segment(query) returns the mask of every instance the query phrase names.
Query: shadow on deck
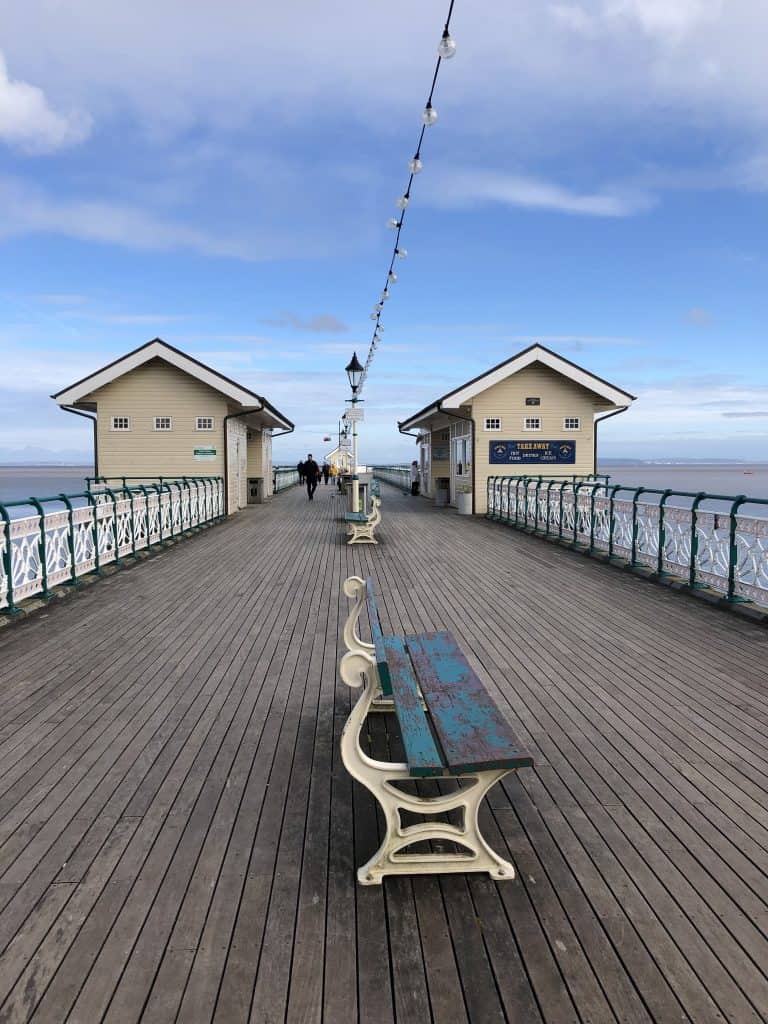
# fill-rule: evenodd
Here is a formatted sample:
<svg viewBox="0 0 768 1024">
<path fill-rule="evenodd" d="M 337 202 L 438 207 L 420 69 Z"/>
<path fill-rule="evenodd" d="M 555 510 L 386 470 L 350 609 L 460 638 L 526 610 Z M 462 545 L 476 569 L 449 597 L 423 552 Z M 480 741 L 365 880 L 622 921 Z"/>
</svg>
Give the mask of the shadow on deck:
<svg viewBox="0 0 768 1024">
<path fill-rule="evenodd" d="M 332 488 L 321 487 L 312 505 L 295 489 L 0 634 L 0 1021 L 345 1022 L 634 1022 L 759 1023 L 768 1009 L 768 775 L 768 635 L 765 630 L 537 540 L 484 521 L 469 521 L 384 486 L 380 547 L 345 547 Z M 353 870 L 378 846 L 377 809 L 341 766 L 337 742 L 350 708 L 350 692 L 336 677 L 346 605 L 340 585 L 351 574 L 374 577 L 385 632 L 451 628 L 478 672 L 491 684 L 537 764 L 495 788 L 485 808 L 483 832 L 519 869 L 516 880 L 498 884 L 478 875 L 387 880 L 382 888 L 356 887 Z M 381 717 L 370 725 L 373 750 L 390 743 Z"/>
</svg>

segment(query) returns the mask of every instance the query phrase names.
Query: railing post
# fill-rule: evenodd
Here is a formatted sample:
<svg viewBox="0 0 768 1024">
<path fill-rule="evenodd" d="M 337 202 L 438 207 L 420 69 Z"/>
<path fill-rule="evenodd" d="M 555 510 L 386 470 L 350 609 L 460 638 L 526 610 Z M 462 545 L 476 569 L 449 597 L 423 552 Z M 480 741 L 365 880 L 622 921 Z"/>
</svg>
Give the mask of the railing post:
<svg viewBox="0 0 768 1024">
<path fill-rule="evenodd" d="M 43 507 L 38 499 L 34 498 L 29 498 L 28 503 L 37 509 L 39 514 L 40 528 L 38 543 L 38 556 L 40 560 L 41 567 L 42 587 L 42 597 L 46 600 L 50 599 L 51 595 L 47 583 L 48 578 L 47 563 L 47 549 L 45 531 L 45 513 Z"/>
<path fill-rule="evenodd" d="M 707 585 L 696 582 L 696 561 L 699 545 L 697 528 L 698 518 L 698 510 L 701 503 L 706 497 L 706 492 L 698 492 L 695 497 L 691 507 L 691 527 L 690 550 L 689 585 L 692 588 L 702 588 Z"/>
<path fill-rule="evenodd" d="M 632 502 L 632 538 L 630 564 L 632 568 L 639 564 L 636 560 L 638 526 L 637 521 L 637 510 L 638 498 L 640 494 L 645 492 L 646 488 L 640 487 L 635 490 Z"/>
<path fill-rule="evenodd" d="M 73 507 L 69 496 L 60 492 L 59 497 L 66 506 L 68 515 L 68 546 L 70 554 L 70 568 L 71 578 L 67 585 L 73 586 L 77 586 L 77 580 L 74 539 Z"/>
<path fill-rule="evenodd" d="M 578 503 L 579 489 L 583 486 L 583 481 L 576 482 L 575 476 L 574 479 L 573 487 L 574 501 L 574 511 L 573 540 L 572 542 L 575 547 L 579 541 L 577 541 L 579 520 L 579 507 Z"/>
<path fill-rule="evenodd" d="M 117 499 L 113 490 L 105 485 L 104 490 L 110 497 L 112 501 L 112 530 L 115 549 L 115 565 L 120 567 L 123 563 L 120 557 L 119 546 L 118 524 L 117 513 Z"/>
<path fill-rule="evenodd" d="M 99 576 L 103 575 L 100 561 L 99 536 L 98 505 L 92 492 L 89 489 L 86 493 L 93 515 L 93 526 L 94 566 L 94 573 Z"/>
<path fill-rule="evenodd" d="M 661 496 L 659 504 L 659 521 L 658 544 L 657 575 L 660 577 L 670 574 L 665 573 L 663 568 L 665 544 L 665 526 L 664 524 L 667 498 L 674 492 L 670 489 L 666 489 Z"/>
<path fill-rule="evenodd" d="M 591 488 L 590 497 L 590 540 L 588 549 L 588 553 L 591 555 L 594 551 L 595 514 L 595 496 L 598 483 L 590 484 Z"/>
<path fill-rule="evenodd" d="M 745 495 L 738 495 L 733 502 L 729 514 L 730 518 L 729 531 L 729 566 L 727 595 L 726 600 L 730 603 L 740 603 L 746 601 L 747 599 L 735 594 L 735 573 L 738 557 L 738 550 L 736 542 L 736 533 L 737 527 L 736 512 L 740 506 L 749 500 Z"/>
<path fill-rule="evenodd" d="M 543 481 L 542 476 L 539 474 L 534 491 L 534 520 L 533 531 L 534 533 L 538 532 L 539 506 L 539 497 L 540 487 Z"/>
<path fill-rule="evenodd" d="M 13 616 L 21 614 L 21 610 L 15 604 L 13 598 L 14 589 L 13 572 L 13 558 L 11 544 L 12 540 L 11 535 L 11 521 L 6 507 L 0 503 L 0 513 L 3 519 L 5 538 L 5 549 L 3 553 L 3 560 L 5 568 L 6 582 L 6 593 L 7 605 L 4 611 L 8 615 Z"/>
<path fill-rule="evenodd" d="M 546 507 L 545 534 L 545 538 L 549 538 L 550 526 L 550 494 L 552 486 L 556 481 L 550 478 L 547 483 L 546 500 Z"/>
<path fill-rule="evenodd" d="M 614 557 L 613 551 L 615 534 L 615 518 L 614 514 L 615 508 L 615 495 L 617 491 L 621 489 L 621 485 L 613 485 L 609 498 L 609 532 L 608 555 L 609 560 Z"/>
</svg>

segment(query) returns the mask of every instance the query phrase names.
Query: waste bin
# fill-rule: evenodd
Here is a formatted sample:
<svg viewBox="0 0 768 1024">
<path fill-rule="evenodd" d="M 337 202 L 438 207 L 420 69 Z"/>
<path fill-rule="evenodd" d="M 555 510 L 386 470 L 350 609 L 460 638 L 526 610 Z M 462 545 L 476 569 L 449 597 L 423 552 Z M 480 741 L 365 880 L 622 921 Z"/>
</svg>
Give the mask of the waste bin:
<svg viewBox="0 0 768 1024">
<path fill-rule="evenodd" d="M 438 477 L 435 481 L 435 485 L 434 506 L 446 506 L 448 502 L 450 478 Z"/>
<path fill-rule="evenodd" d="M 263 478 L 248 478 L 248 504 L 263 503 L 264 497 L 264 483 Z"/>
</svg>

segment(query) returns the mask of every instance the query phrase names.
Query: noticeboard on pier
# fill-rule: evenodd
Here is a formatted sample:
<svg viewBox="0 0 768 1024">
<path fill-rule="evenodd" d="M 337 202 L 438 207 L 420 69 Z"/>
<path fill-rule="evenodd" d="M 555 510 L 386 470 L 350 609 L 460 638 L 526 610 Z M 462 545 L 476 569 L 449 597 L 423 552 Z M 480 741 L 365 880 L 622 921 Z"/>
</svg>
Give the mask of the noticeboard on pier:
<svg viewBox="0 0 768 1024">
<path fill-rule="evenodd" d="M 574 464 L 576 459 L 576 442 L 571 440 L 551 440 L 543 441 L 535 440 L 516 441 L 489 441 L 489 460 L 491 464 L 517 465 L 533 463 L 540 464 Z"/>
</svg>

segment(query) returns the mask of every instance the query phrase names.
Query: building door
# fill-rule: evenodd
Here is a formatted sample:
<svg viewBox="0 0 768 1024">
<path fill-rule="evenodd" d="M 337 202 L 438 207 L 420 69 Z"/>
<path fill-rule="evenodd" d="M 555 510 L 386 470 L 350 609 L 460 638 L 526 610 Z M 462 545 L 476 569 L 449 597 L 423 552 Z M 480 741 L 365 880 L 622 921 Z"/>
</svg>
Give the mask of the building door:
<svg viewBox="0 0 768 1024">
<path fill-rule="evenodd" d="M 460 490 L 471 489 L 472 481 L 472 437 L 471 433 L 472 425 L 469 421 L 451 424 L 451 478 L 449 500 L 450 505 L 456 505 L 456 497 Z"/>
</svg>

